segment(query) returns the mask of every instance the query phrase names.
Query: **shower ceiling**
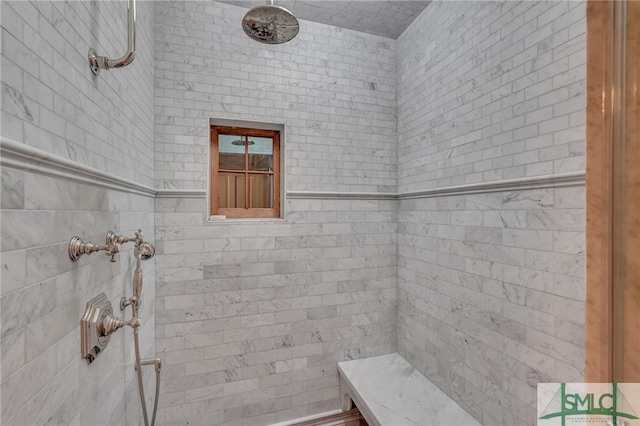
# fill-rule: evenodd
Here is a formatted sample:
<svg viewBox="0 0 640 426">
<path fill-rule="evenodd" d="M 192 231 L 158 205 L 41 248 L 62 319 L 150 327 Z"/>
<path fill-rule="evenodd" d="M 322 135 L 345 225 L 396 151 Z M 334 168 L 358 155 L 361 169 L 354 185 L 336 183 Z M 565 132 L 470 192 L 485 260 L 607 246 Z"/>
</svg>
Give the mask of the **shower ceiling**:
<svg viewBox="0 0 640 426">
<path fill-rule="evenodd" d="M 275 0 L 274 3 L 289 10 L 299 19 L 321 23 L 396 39 L 422 11 L 429 4 L 430 0 L 395 1 L 355 0 L 346 1 L 320 0 L 311 1 Z M 220 2 L 249 8 L 266 3 L 262 0 L 219 0 Z"/>
</svg>

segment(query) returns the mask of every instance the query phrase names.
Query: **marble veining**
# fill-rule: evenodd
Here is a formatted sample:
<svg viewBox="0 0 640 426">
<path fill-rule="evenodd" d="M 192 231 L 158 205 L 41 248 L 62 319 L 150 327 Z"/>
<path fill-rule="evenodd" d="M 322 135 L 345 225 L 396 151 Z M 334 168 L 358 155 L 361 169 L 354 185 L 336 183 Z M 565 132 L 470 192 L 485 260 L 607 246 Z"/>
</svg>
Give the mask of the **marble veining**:
<svg viewBox="0 0 640 426">
<path fill-rule="evenodd" d="M 543 381 L 583 381 L 585 248 L 584 183 L 586 79 L 586 1 L 530 2 L 433 2 L 397 40 L 398 282 L 397 352 L 481 423 L 489 425 L 536 425 L 536 383 Z"/>
<path fill-rule="evenodd" d="M 365 359 L 340 362 L 338 366 L 341 382 L 341 393 L 349 395 L 371 426 L 413 425 L 419 426 L 432 425 L 480 426 L 478 422 L 398 354 L 394 353 Z"/>
</svg>

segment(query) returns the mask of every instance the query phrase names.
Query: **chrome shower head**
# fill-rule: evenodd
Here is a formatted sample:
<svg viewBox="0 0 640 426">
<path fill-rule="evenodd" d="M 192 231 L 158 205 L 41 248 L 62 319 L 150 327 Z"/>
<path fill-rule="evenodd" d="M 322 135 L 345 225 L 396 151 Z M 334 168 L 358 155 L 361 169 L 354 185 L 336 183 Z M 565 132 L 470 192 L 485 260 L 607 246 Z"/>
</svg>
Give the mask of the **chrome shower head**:
<svg viewBox="0 0 640 426">
<path fill-rule="evenodd" d="M 286 9 L 280 6 L 273 5 L 273 0 L 267 0 L 267 4 L 263 6 L 258 6 L 251 9 L 243 18 L 242 25 L 244 31 L 251 39 L 268 44 L 279 44 L 287 42 L 295 38 L 299 31 L 299 25 L 298 21 L 292 13 Z"/>
<path fill-rule="evenodd" d="M 137 259 L 139 257 L 143 260 L 147 260 L 152 258 L 155 254 L 155 248 L 153 244 L 146 242 L 144 242 L 134 248 L 134 255 Z"/>
</svg>

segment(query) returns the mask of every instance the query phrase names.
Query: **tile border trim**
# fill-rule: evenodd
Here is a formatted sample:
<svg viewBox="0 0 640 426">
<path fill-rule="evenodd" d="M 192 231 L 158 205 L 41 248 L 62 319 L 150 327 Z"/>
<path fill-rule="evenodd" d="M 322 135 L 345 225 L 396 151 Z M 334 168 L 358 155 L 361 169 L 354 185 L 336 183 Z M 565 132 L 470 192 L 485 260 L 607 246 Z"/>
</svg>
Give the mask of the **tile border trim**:
<svg viewBox="0 0 640 426">
<path fill-rule="evenodd" d="M 287 191 L 286 193 L 287 199 L 327 199 L 325 200 L 334 199 L 357 200 L 393 200 L 397 199 L 397 193 L 355 192 L 335 192 L 313 191 Z"/>
<path fill-rule="evenodd" d="M 583 186 L 585 183 L 585 171 L 572 172 L 534 176 L 522 178 L 467 184 L 400 193 L 397 194 L 397 198 L 401 200 L 407 199 L 426 198 L 461 195 L 497 192 L 517 191 L 576 186 Z"/>
<path fill-rule="evenodd" d="M 585 171 L 578 171 L 513 179 L 460 185 L 398 193 L 339 192 L 291 191 L 287 191 L 287 198 L 294 199 L 339 199 L 362 200 L 383 200 L 394 199 L 401 200 L 438 197 L 498 192 L 516 191 L 575 186 L 583 186 L 585 182 Z"/>
<path fill-rule="evenodd" d="M 130 180 L 111 175 L 79 163 L 9 139 L 1 136 L 0 141 L 0 166 L 86 183 L 126 192 L 157 198 L 207 198 L 206 189 L 155 189 Z M 580 186 L 585 185 L 585 171 L 579 171 L 488 182 L 476 183 L 398 193 L 299 191 L 286 191 L 286 199 L 347 200 L 403 200 L 486 193 Z"/>
<path fill-rule="evenodd" d="M 65 179 L 145 196 L 153 197 L 157 194 L 155 189 L 130 180 L 111 175 L 79 163 L 7 138 L 0 137 L 0 166 L 43 175 Z"/>
</svg>

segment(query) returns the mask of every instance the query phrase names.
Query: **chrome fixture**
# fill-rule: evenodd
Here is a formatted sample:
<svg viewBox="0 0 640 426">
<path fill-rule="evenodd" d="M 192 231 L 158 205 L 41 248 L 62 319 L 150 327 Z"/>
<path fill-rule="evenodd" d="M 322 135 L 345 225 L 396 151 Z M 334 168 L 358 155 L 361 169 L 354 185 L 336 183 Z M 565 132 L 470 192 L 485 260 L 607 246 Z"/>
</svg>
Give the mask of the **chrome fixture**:
<svg viewBox="0 0 640 426">
<path fill-rule="evenodd" d="M 136 259 L 136 268 L 134 274 L 133 282 L 134 294 L 131 298 L 127 299 L 123 297 L 120 302 L 120 309 L 123 310 L 128 306 L 132 305 L 136 311 L 140 308 L 141 302 L 141 297 L 143 278 L 141 266 L 141 261 L 151 259 L 155 254 L 155 248 L 151 243 L 143 242 L 136 245 L 134 252 L 134 256 Z"/>
<path fill-rule="evenodd" d="M 128 65 L 135 59 L 135 29 L 136 17 L 135 0 L 128 0 L 127 14 L 128 26 L 127 37 L 128 35 L 128 50 L 121 58 L 115 59 L 110 59 L 104 56 L 98 56 L 96 50 L 92 48 L 89 48 L 88 57 L 90 68 L 94 75 L 99 75 L 101 69 L 120 68 Z"/>
<path fill-rule="evenodd" d="M 101 246 L 90 243 L 92 242 L 84 243 L 79 237 L 75 236 L 70 240 L 68 248 L 68 253 L 71 260 L 74 261 L 78 260 L 83 254 L 89 254 L 100 251 L 105 251 L 107 256 L 111 256 L 111 262 L 115 262 L 115 255 L 119 252 L 121 243 L 134 242 L 137 247 L 144 243 L 141 230 L 139 229 L 132 238 L 125 237 L 110 231 L 106 235 L 105 245 Z"/>
<path fill-rule="evenodd" d="M 145 426 L 154 425 L 158 406 L 161 363 L 161 358 L 141 359 L 139 342 L 138 327 L 133 329 L 135 355 L 136 359 L 135 364 L 135 368 L 137 375 L 140 399 L 144 422 Z M 155 248 L 151 243 L 145 242 L 140 237 L 140 241 L 135 243 L 134 256 L 136 260 L 136 267 L 133 280 L 133 296 L 128 299 L 123 297 L 120 302 L 120 307 L 123 311 L 127 306 L 131 306 L 133 318 L 136 318 L 141 304 L 141 297 L 143 281 L 143 276 L 141 266 L 142 261 L 151 259 L 155 254 Z M 153 412 L 151 422 L 149 424 L 142 377 L 142 366 L 151 365 L 152 363 L 155 367 L 156 377 L 156 386 Z M 141 235 L 139 231 L 135 236 Z"/>
<path fill-rule="evenodd" d="M 141 257 L 141 260 L 148 260 L 152 258 L 155 254 L 155 247 L 151 243 L 145 242 L 140 243 L 142 244 L 137 244 L 134 250 L 134 257 Z"/>
<path fill-rule="evenodd" d="M 112 316 L 113 311 L 112 306 L 105 293 L 101 293 L 87 303 L 85 312 L 81 321 L 81 349 L 82 357 L 86 359 L 90 365 L 100 353 L 105 349 L 109 342 L 111 334 L 123 326 L 128 325 L 135 329 L 139 326 L 139 321 L 135 316 L 129 321 L 124 321 Z"/>
<path fill-rule="evenodd" d="M 133 328 L 135 356 L 135 368 L 137 375 L 139 393 L 145 426 L 154 425 L 158 406 L 161 365 L 160 358 L 141 359 L 138 330 L 140 325 L 138 317 L 138 310 L 140 309 L 143 278 L 141 262 L 153 258 L 155 254 L 155 247 L 150 243 L 143 241 L 142 231 L 138 230 L 133 238 L 128 238 L 112 232 L 107 233 L 106 246 L 98 246 L 91 243 L 84 243 L 77 237 L 72 238 L 69 245 L 69 255 L 72 260 L 77 260 L 81 255 L 103 250 L 115 260 L 115 256 L 119 251 L 120 245 L 127 242 L 135 242 L 135 247 L 133 253 L 136 260 L 136 267 L 133 280 L 133 295 L 128 299 L 123 297 L 120 302 L 120 310 L 125 310 L 127 306 L 131 306 L 132 314 L 130 321 L 124 321 L 113 316 L 111 303 L 103 293 L 88 302 L 84 315 L 81 321 L 81 348 L 82 356 L 91 364 L 107 345 L 110 339 L 110 335 L 119 329 L 127 325 Z M 142 377 L 142 367 L 148 365 L 155 365 L 156 385 L 154 405 L 151 423 L 149 423 Z"/>
<path fill-rule="evenodd" d="M 273 5 L 273 0 L 267 0 L 266 5 L 253 8 L 247 12 L 242 21 L 242 26 L 245 33 L 251 38 L 256 41 L 268 44 L 279 44 L 287 42 L 295 38 L 299 31 L 299 25 L 298 21 L 292 13 L 286 9 L 280 6 Z"/>
</svg>

